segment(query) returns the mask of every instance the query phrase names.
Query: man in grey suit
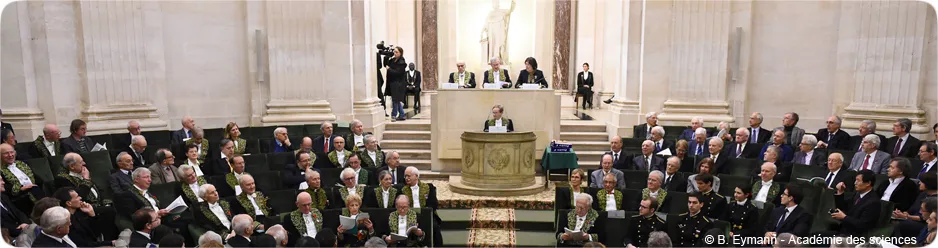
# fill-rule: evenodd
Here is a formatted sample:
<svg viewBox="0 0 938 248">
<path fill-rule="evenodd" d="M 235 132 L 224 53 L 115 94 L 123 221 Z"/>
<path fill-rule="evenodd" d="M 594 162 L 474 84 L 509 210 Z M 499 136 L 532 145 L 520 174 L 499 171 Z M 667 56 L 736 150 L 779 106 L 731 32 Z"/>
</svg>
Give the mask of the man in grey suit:
<svg viewBox="0 0 938 248">
<path fill-rule="evenodd" d="M 782 122 L 783 126 L 775 128 L 774 130 L 781 130 L 785 133 L 786 143 L 792 145 L 797 144 L 801 144 L 801 141 L 805 133 L 803 129 L 796 127 L 799 120 L 799 115 L 794 112 L 789 112 L 784 115 Z"/>
<path fill-rule="evenodd" d="M 153 184 L 160 184 L 178 181 L 182 180 L 177 174 L 177 167 L 173 165 L 174 163 L 174 158 L 173 154 L 169 151 L 165 149 L 161 149 L 156 152 L 157 159 L 160 161 L 154 164 L 148 168 L 152 173 L 151 179 Z"/>
<path fill-rule="evenodd" d="M 657 126 L 657 118 L 658 114 L 655 112 L 650 112 L 646 114 L 646 123 L 641 124 L 636 126 L 633 130 L 633 138 L 651 139 L 652 134 L 651 129 Z"/>
<path fill-rule="evenodd" d="M 616 188 L 620 189 L 624 189 L 626 184 L 625 183 L 624 173 L 612 167 L 613 163 L 613 159 L 611 154 L 607 153 L 602 155 L 601 162 L 601 170 L 597 170 L 592 172 L 591 176 L 591 180 L 590 187 L 595 188 L 602 188 L 603 178 L 606 174 L 614 174 L 617 182 Z"/>
<path fill-rule="evenodd" d="M 654 142 L 650 140 L 645 140 L 642 144 L 641 148 L 642 152 L 641 156 L 637 156 L 633 158 L 633 163 L 635 164 L 634 169 L 638 170 L 651 171 L 657 170 L 662 171 L 666 171 L 665 162 L 663 158 L 655 156 L 654 153 L 655 149 Z"/>
<path fill-rule="evenodd" d="M 859 171 L 867 169 L 879 174 L 885 174 L 891 157 L 888 153 L 878 150 L 881 141 L 877 135 L 873 134 L 865 136 L 861 145 L 862 151 L 856 153 L 853 158 L 851 163 L 850 170 Z"/>
<path fill-rule="evenodd" d="M 121 152 L 115 159 L 119 168 L 119 170 L 111 174 L 109 178 L 109 185 L 114 195 L 118 195 L 131 188 L 133 184 L 133 179 L 131 174 L 134 168 L 134 164 L 133 159 L 127 152 Z"/>
<path fill-rule="evenodd" d="M 802 140 L 799 151 L 795 153 L 794 158 L 792 162 L 796 164 L 802 164 L 814 166 L 822 166 L 826 164 L 827 159 L 827 155 L 825 152 L 817 150 L 815 148 L 819 142 L 815 136 L 811 135 L 805 135 Z"/>
</svg>

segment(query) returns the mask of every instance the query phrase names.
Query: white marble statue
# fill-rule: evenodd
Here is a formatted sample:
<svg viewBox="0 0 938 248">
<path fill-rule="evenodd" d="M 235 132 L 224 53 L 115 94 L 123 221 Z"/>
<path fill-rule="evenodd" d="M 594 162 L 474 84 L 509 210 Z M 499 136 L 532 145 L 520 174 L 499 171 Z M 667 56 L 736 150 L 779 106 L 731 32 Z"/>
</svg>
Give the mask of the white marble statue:
<svg viewBox="0 0 938 248">
<path fill-rule="evenodd" d="M 508 61 L 507 40 L 510 18 L 510 16 L 514 9 L 516 4 L 515 0 L 511 0 L 511 4 L 509 9 L 501 9 L 500 7 L 499 0 L 492 0 L 493 6 L 486 19 L 486 22 L 481 33 L 481 42 L 484 54 L 483 60 L 494 57 L 498 57 L 503 61 Z"/>
</svg>

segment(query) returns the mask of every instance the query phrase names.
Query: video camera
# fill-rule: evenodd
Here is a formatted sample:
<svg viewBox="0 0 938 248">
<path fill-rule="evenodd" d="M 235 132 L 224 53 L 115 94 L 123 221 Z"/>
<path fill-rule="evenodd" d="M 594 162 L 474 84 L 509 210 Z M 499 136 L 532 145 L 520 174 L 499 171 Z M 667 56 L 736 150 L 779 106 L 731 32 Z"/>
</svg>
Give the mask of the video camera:
<svg viewBox="0 0 938 248">
<path fill-rule="evenodd" d="M 387 56 L 393 56 L 393 50 L 395 46 L 394 45 L 390 45 L 386 46 L 385 45 L 384 41 L 382 41 L 376 45 L 377 49 L 378 49 L 377 54 Z"/>
</svg>

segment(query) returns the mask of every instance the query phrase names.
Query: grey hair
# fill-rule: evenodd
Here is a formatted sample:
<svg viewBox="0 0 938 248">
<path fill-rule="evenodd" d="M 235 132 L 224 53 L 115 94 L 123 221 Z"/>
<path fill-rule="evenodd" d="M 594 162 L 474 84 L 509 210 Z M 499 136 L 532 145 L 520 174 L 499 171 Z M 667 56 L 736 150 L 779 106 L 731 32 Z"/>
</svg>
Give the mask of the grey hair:
<svg viewBox="0 0 938 248">
<path fill-rule="evenodd" d="M 834 117 L 836 123 L 838 124 L 842 124 L 842 118 L 838 116 L 835 115 L 831 117 Z"/>
<path fill-rule="evenodd" d="M 212 184 L 204 184 L 200 186 L 198 190 L 197 195 L 200 198 L 205 198 L 205 196 L 207 193 L 208 188 L 210 187 L 214 188 L 214 185 Z"/>
<path fill-rule="evenodd" d="M 751 134 L 749 130 L 747 129 L 749 128 L 738 128 L 736 132 L 738 135 L 740 132 L 744 132 L 742 133 L 747 137 L 749 137 Z"/>
<path fill-rule="evenodd" d="M 838 158 L 842 163 L 844 160 L 844 158 L 842 154 L 837 152 L 833 152 L 835 153 L 832 153 L 828 156 L 829 158 L 834 157 Z"/>
<path fill-rule="evenodd" d="M 287 239 L 287 233 L 283 226 L 279 224 L 278 224 L 268 228 L 265 232 L 266 234 L 270 235 L 274 238 L 276 242 L 278 247 L 282 244 L 282 241 Z"/>
<path fill-rule="evenodd" d="M 618 181 L 615 175 L 616 174 L 610 173 L 606 174 L 603 178 L 603 180 L 607 177 L 612 178 L 612 179 L 614 183 L 618 183 Z"/>
<path fill-rule="evenodd" d="M 140 135 L 133 135 L 131 140 L 131 144 L 136 144 L 142 140 L 142 141 L 146 141 L 146 138 L 144 136 Z"/>
<path fill-rule="evenodd" d="M 697 128 L 694 132 L 695 135 L 699 135 L 701 134 L 706 135 L 707 133 L 706 129 L 702 127 L 701 128 Z"/>
<path fill-rule="evenodd" d="M 371 238 L 365 242 L 364 247 L 369 248 L 385 248 L 387 247 L 387 243 L 385 241 L 378 237 L 373 237 Z"/>
<path fill-rule="evenodd" d="M 343 178 L 345 174 L 350 174 L 354 175 L 356 174 L 354 170 L 355 169 L 349 168 L 351 167 L 347 167 L 341 171 L 340 176 L 340 181 L 344 179 L 345 178 Z"/>
<path fill-rule="evenodd" d="M 703 118 L 698 116 L 699 117 L 693 117 L 691 120 L 691 122 L 695 122 L 694 121 L 700 122 L 701 126 L 705 125 L 704 124 L 704 122 Z"/>
<path fill-rule="evenodd" d="M 287 132 L 287 129 L 284 127 L 276 127 L 273 133 L 274 137 L 275 136 L 279 133 L 283 132 Z"/>
<path fill-rule="evenodd" d="M 497 57 L 493 57 L 489 59 L 489 63 L 490 65 L 495 63 L 499 61 L 499 58 Z"/>
<path fill-rule="evenodd" d="M 774 163 L 768 162 L 766 162 L 761 165 L 763 166 L 769 166 L 773 171 L 777 173 L 777 167 Z"/>
<path fill-rule="evenodd" d="M 371 134 L 368 134 L 363 137 L 363 138 L 366 143 L 373 139 L 376 141 L 377 141 L 376 137 L 375 136 Z"/>
<path fill-rule="evenodd" d="M 873 130 L 873 133 L 875 133 L 876 127 L 876 122 L 875 122 L 871 120 L 863 120 L 862 122 L 861 120 L 861 125 L 863 125 L 872 130 Z"/>
<path fill-rule="evenodd" d="M 395 199 L 395 207 L 397 202 L 403 200 L 407 201 L 408 205 L 410 204 L 410 199 L 407 195 L 403 194 L 399 194 Z"/>
<path fill-rule="evenodd" d="M 253 176 L 252 176 L 248 174 L 245 174 L 241 176 L 238 180 L 238 184 L 240 185 L 244 184 L 243 183 L 246 179 L 247 178 L 251 178 L 253 181 Z"/>
<path fill-rule="evenodd" d="M 385 162 L 388 162 L 391 158 L 391 154 L 398 154 L 399 157 L 401 155 L 396 151 L 389 151 L 388 153 L 387 151 L 385 158 Z"/>
<path fill-rule="evenodd" d="M 781 159 L 780 157 L 777 157 L 782 155 L 781 153 L 781 149 L 779 147 L 771 145 L 770 144 L 767 148 L 767 151 L 772 151 L 775 155 L 776 153 L 777 159 Z"/>
<path fill-rule="evenodd" d="M 671 156 L 669 157 L 668 157 L 667 161 L 671 161 L 672 159 L 676 161 L 680 164 L 681 160 L 676 156 Z"/>
<path fill-rule="evenodd" d="M 908 133 L 911 132 L 912 122 L 910 119 L 906 118 L 901 118 L 896 121 L 901 125 L 902 129 L 903 127 L 904 132 Z"/>
<path fill-rule="evenodd" d="M 313 173 L 319 174 L 321 175 L 318 171 L 310 169 L 307 169 L 307 173 L 305 173 L 305 179 L 308 180 L 312 177 Z"/>
<path fill-rule="evenodd" d="M 133 170 L 132 175 L 133 179 L 135 179 L 144 175 L 144 174 L 148 175 L 152 173 L 151 172 L 148 168 L 144 167 L 139 167 Z"/>
<path fill-rule="evenodd" d="M 664 175 L 664 173 L 658 170 L 654 170 L 649 173 L 649 177 L 653 176 L 657 176 L 659 180 L 659 182 L 663 183 Z"/>
<path fill-rule="evenodd" d="M 40 227 L 45 230 L 52 232 L 56 229 L 68 223 L 71 214 L 68 210 L 63 207 L 59 206 L 55 206 L 44 211 L 40 219 Z"/>
<path fill-rule="evenodd" d="M 245 230 L 252 227 L 253 223 L 252 219 L 249 215 L 243 214 L 239 214 L 232 219 L 231 224 L 232 230 L 238 235 L 246 235 Z"/>
<path fill-rule="evenodd" d="M 760 123 L 764 120 L 764 116 L 760 113 L 758 112 L 753 113 L 756 114 L 756 118 L 760 121 Z"/>
<path fill-rule="evenodd" d="M 221 139 L 219 142 L 219 148 L 222 148 L 227 145 L 227 144 L 232 143 L 232 140 L 228 139 Z M 220 150 L 222 149 L 218 149 Z"/>
<path fill-rule="evenodd" d="M 461 60 L 458 60 L 456 63 L 456 65 L 463 64 L 465 64 L 465 61 Z"/>
<path fill-rule="evenodd" d="M 654 142 L 650 140 L 644 140 L 642 143 L 642 145 L 649 144 L 647 145 L 654 146 Z"/>
<path fill-rule="evenodd" d="M 649 237 L 647 242 L 647 246 L 650 247 L 672 247 L 671 239 L 667 233 L 662 231 L 654 231 L 649 234 Z"/>
<path fill-rule="evenodd" d="M 659 113 L 653 111 L 648 113 L 645 116 L 646 120 L 652 117 L 653 116 L 657 116 L 658 114 Z"/>
<path fill-rule="evenodd" d="M 666 133 L 664 128 L 660 126 L 656 126 L 652 128 L 651 131 L 652 134 L 658 134 L 663 137 L 665 134 Z"/>
<path fill-rule="evenodd" d="M 167 158 L 166 152 L 168 152 L 170 151 L 164 148 L 162 148 L 156 151 L 156 155 L 160 162 L 161 161 Z"/>
<path fill-rule="evenodd" d="M 584 198 L 587 202 L 587 205 L 592 205 L 593 201 L 593 197 L 589 194 L 579 194 L 576 198 L 575 200 L 577 201 L 584 200 Z"/>
<path fill-rule="evenodd" d="M 321 123 L 320 130 L 323 131 L 324 131 L 327 126 L 332 126 L 332 123 L 328 121 L 324 121 Z"/>
<path fill-rule="evenodd" d="M 405 172 L 412 171 L 418 179 L 420 177 L 420 173 L 418 169 L 416 167 L 410 166 L 405 169 Z"/>
<path fill-rule="evenodd" d="M 362 121 L 361 121 L 357 119 L 353 119 L 350 123 L 350 127 L 352 126 L 359 125 L 363 125 Z"/>
<path fill-rule="evenodd" d="M 873 134 L 867 134 L 863 139 L 863 141 L 869 142 L 877 147 L 879 147 L 881 143 L 881 141 L 879 137 L 877 135 Z"/>
<path fill-rule="evenodd" d="M 711 138 L 710 140 L 709 138 L 708 144 L 711 143 L 715 143 L 720 145 L 720 147 L 723 147 L 724 145 L 724 141 L 722 139 L 718 138 Z"/>
<path fill-rule="evenodd" d="M 127 155 L 125 156 L 130 156 L 129 153 L 128 153 L 124 151 L 120 152 L 115 158 L 115 162 L 120 160 L 121 157 Z"/>
<path fill-rule="evenodd" d="M 391 176 L 391 174 L 389 170 L 382 170 L 378 173 L 378 177 L 376 177 L 380 180 L 385 176 Z"/>
<path fill-rule="evenodd" d="M 76 163 L 77 163 L 77 159 L 74 157 L 78 156 L 81 157 L 76 153 L 67 153 L 63 158 L 63 165 L 68 166 L 70 166 Z M 70 154 L 75 154 L 75 156 L 67 156 Z"/>
<path fill-rule="evenodd" d="M 205 138 L 204 137 L 204 130 L 200 127 L 197 126 L 192 129 L 193 137 L 197 136 Z"/>
<path fill-rule="evenodd" d="M 222 243 L 222 239 L 220 235 L 215 232 L 210 230 L 211 231 L 204 232 L 202 236 L 199 237 L 198 242 L 198 246 L 201 246 L 200 247 L 204 245 L 210 241 L 215 241 L 219 243 L 220 244 Z"/>
<path fill-rule="evenodd" d="M 492 107 L 493 108 L 498 108 L 500 113 L 503 113 L 504 115 L 504 106 L 500 104 L 497 104 Z"/>
<path fill-rule="evenodd" d="M 194 167 L 188 164 L 182 164 L 177 168 L 177 172 L 181 175 L 184 175 L 186 171 L 189 171 L 194 170 Z"/>
<path fill-rule="evenodd" d="M 817 139 L 814 135 L 807 134 L 803 137 L 802 141 L 807 143 L 812 147 L 816 146 L 818 144 L 818 140 Z M 829 134 L 832 135 L 834 134 Z"/>
<path fill-rule="evenodd" d="M 135 124 L 139 126 L 140 125 L 138 121 L 134 120 L 132 120 L 128 122 L 127 127 L 129 129 Z"/>
</svg>

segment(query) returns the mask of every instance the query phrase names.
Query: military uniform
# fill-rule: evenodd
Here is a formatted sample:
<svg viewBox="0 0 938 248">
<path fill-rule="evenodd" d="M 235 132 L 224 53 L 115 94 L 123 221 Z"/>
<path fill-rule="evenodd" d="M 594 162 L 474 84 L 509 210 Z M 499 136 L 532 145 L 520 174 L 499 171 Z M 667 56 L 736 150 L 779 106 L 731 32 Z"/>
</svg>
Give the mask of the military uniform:
<svg viewBox="0 0 938 248">
<path fill-rule="evenodd" d="M 701 199 L 699 199 L 703 204 L 700 211 L 702 214 L 713 219 L 720 218 L 726 208 L 726 198 L 718 193 L 712 190 L 709 191 L 705 193 L 701 193 Z"/>
<path fill-rule="evenodd" d="M 760 229 L 758 225 L 758 209 L 753 205 L 751 201 L 747 200 L 744 204 L 741 205 L 734 201 L 727 206 L 727 211 L 723 212 L 721 219 L 729 222 L 731 231 L 736 235 L 751 237 L 757 236 L 756 230 Z"/>
<path fill-rule="evenodd" d="M 684 213 L 679 215 L 678 230 L 679 231 L 678 242 L 674 247 L 689 247 L 702 245 L 701 241 L 707 231 L 713 227 L 713 224 L 709 217 L 704 216 L 702 211 L 692 217 L 689 213 Z"/>
<path fill-rule="evenodd" d="M 657 215 L 652 214 L 650 217 L 644 217 L 640 215 L 633 215 L 629 221 L 628 232 L 625 242 L 625 244 L 631 244 L 637 247 L 643 247 L 647 245 L 649 234 L 654 231 L 666 231 L 665 221 Z"/>
</svg>

